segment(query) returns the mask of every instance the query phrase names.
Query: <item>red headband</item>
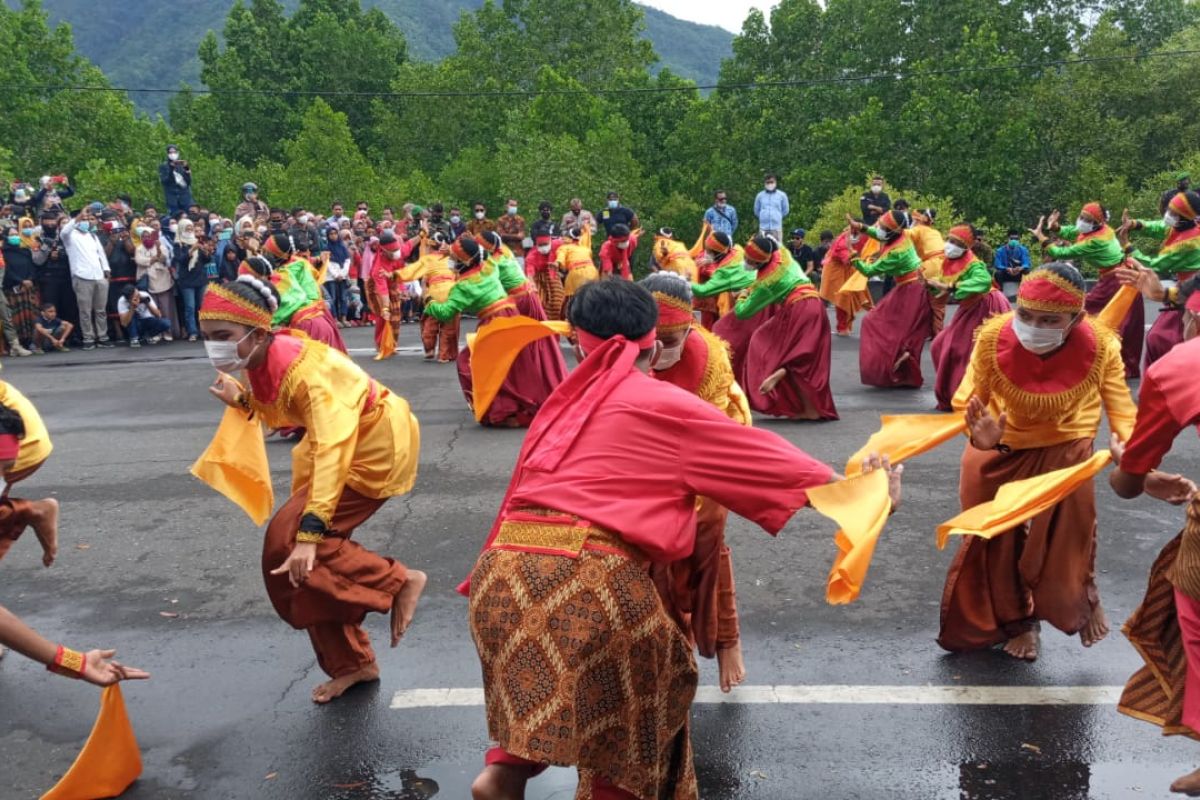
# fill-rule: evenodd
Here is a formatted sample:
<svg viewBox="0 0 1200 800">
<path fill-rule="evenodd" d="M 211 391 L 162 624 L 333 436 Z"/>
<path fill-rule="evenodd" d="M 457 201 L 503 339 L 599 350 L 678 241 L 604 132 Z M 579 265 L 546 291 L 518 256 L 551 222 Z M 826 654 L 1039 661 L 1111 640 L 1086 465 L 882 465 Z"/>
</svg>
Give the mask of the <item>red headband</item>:
<svg viewBox="0 0 1200 800">
<path fill-rule="evenodd" d="M 14 434 L 2 434 L 0 437 L 0 461 L 11 461 L 16 459 L 18 455 L 20 446 L 18 437 Z"/>
<path fill-rule="evenodd" d="M 639 351 L 653 347 L 657 338 L 655 328 L 637 340 L 630 340 L 620 335 L 606 339 L 592 334 L 581 328 L 573 328 L 578 338 L 580 346 L 588 353 L 596 351 L 607 342 L 614 341 L 631 342 L 636 345 Z"/>
<path fill-rule="evenodd" d="M 723 254 L 728 252 L 730 248 L 718 239 L 715 234 L 711 234 L 705 239 L 704 248 L 709 251 L 720 254 Z"/>
<path fill-rule="evenodd" d="M 1169 209 L 1175 212 L 1182 219 L 1191 221 L 1200 216 L 1200 212 L 1192 208 L 1185 193 L 1179 192 L 1172 197 L 1168 204 Z"/>
<path fill-rule="evenodd" d="M 274 235 L 268 237 L 266 242 L 264 245 L 264 250 L 278 258 L 286 258 L 288 254 L 281 250 L 277 243 Z"/>
<path fill-rule="evenodd" d="M 972 247 L 975 243 L 974 233 L 969 225 L 958 225 L 951 228 L 948 232 L 948 236 L 953 236 L 965 243 L 968 248 Z"/>
<path fill-rule="evenodd" d="M 1020 286 L 1018 294 L 1018 305 L 1031 310 L 1052 313 L 1078 313 L 1084 309 L 1085 295 L 1083 291 L 1065 279 L 1053 272 L 1039 268 L 1026 277 Z"/>
<path fill-rule="evenodd" d="M 1195 290 L 1189 296 L 1185 304 L 1185 309 L 1197 315 L 1200 315 L 1200 290 Z"/>
<path fill-rule="evenodd" d="M 540 235 L 534 238 L 535 244 L 539 245 L 548 244 L 552 243 L 552 237 L 548 235 Z"/>
<path fill-rule="evenodd" d="M 227 321 L 254 328 L 270 330 L 272 322 L 272 313 L 248 301 L 220 284 L 212 284 L 205 293 L 199 314 L 200 320 Z"/>
<path fill-rule="evenodd" d="M 452 256 L 458 261 L 465 265 L 471 264 L 474 257 L 462 247 L 461 239 L 455 241 L 451 246 L 450 251 Z"/>
<path fill-rule="evenodd" d="M 1101 205 L 1097 202 L 1093 202 L 1086 203 L 1082 208 L 1082 213 L 1086 213 L 1095 219 L 1098 223 L 1102 225 L 1106 223 L 1105 214 Z"/>
<path fill-rule="evenodd" d="M 893 231 L 902 230 L 905 226 L 894 211 L 888 211 L 877 219 L 877 226 L 888 231 Z"/>
<path fill-rule="evenodd" d="M 762 250 L 753 239 L 745 245 L 744 250 L 747 260 L 755 262 L 768 262 L 773 254 Z"/>
<path fill-rule="evenodd" d="M 695 321 L 693 309 L 690 303 L 662 292 L 654 292 L 653 295 L 658 305 L 659 313 L 656 328 L 657 333 L 669 333 L 676 332 L 690 328 Z"/>
</svg>

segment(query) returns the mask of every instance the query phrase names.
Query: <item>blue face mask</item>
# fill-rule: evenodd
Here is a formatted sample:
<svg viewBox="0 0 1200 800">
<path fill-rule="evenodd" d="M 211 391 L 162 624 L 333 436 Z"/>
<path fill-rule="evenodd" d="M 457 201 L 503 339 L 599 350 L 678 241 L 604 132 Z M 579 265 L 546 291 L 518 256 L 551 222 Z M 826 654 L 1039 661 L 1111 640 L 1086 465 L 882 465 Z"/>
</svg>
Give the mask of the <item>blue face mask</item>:
<svg viewBox="0 0 1200 800">
<path fill-rule="evenodd" d="M 620 206 L 618 200 L 608 200 L 608 207 L 611 209 L 616 209 Z"/>
<path fill-rule="evenodd" d="M 9 244 L 15 246 L 19 245 L 21 240 L 19 236 L 12 235 L 14 236 L 8 236 L 7 240 Z"/>
<path fill-rule="evenodd" d="M 222 230 L 218 235 L 218 239 L 222 241 L 226 241 L 231 239 L 233 235 L 233 230 Z"/>
<path fill-rule="evenodd" d="M 90 222 L 86 221 L 78 222 L 77 229 L 82 233 L 89 233 L 91 230 L 91 226 Z"/>
<path fill-rule="evenodd" d="M 32 236 L 34 231 L 32 228 L 23 228 L 22 231 L 22 235 L 26 237 Z"/>
</svg>

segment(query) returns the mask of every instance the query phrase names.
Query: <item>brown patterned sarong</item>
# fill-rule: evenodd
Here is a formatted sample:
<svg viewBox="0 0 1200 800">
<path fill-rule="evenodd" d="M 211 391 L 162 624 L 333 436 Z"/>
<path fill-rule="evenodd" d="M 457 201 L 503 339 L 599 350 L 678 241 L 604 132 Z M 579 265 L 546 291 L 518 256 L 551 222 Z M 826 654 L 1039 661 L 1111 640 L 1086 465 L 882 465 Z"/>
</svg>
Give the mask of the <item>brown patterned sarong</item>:
<svg viewBox="0 0 1200 800">
<path fill-rule="evenodd" d="M 687 639 L 664 610 L 643 559 L 615 535 L 566 516 L 541 520 L 524 513 L 521 520 L 506 520 L 492 546 L 478 560 L 471 579 L 470 618 L 472 634 L 481 659 L 490 737 L 510 754 L 541 763 L 578 767 L 584 788 L 597 776 L 646 800 L 693 800 L 698 797 L 688 730 L 689 709 L 697 686 L 697 668 Z"/>
<path fill-rule="evenodd" d="M 550 266 L 549 268 L 536 272 L 533 281 L 547 318 L 551 320 L 558 320 L 563 319 L 563 311 L 564 289 L 562 281 L 554 267 Z"/>
<path fill-rule="evenodd" d="M 1164 547 L 1152 566 L 1146 593 L 1142 602 L 1123 627 L 1123 632 L 1145 661 L 1145 665 L 1128 680 L 1118 705 L 1120 713 L 1160 726 L 1164 735 L 1185 735 L 1200 740 L 1200 735 L 1182 723 L 1183 706 L 1188 664 L 1176 611 L 1175 590 L 1169 579 L 1169 574 L 1174 563 L 1184 534 L 1182 532 Z"/>
</svg>

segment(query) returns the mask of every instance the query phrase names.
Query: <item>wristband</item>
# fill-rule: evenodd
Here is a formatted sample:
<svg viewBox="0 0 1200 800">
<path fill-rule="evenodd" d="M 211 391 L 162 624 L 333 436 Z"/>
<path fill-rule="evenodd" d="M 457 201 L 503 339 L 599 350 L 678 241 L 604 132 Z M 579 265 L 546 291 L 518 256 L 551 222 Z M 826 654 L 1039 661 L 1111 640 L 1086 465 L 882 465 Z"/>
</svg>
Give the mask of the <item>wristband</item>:
<svg viewBox="0 0 1200 800">
<path fill-rule="evenodd" d="M 47 666 L 47 670 L 63 676 L 75 679 L 81 678 L 85 662 L 85 658 L 82 653 L 66 648 L 62 645 L 58 645 L 53 663 Z"/>
<path fill-rule="evenodd" d="M 323 542 L 325 538 L 323 533 L 312 531 L 298 531 L 295 538 L 297 544 L 305 543 L 306 544 L 319 544 Z"/>
<path fill-rule="evenodd" d="M 245 392 L 239 392 L 234 399 L 236 404 L 242 409 L 250 412 L 251 408 L 249 400 Z"/>
</svg>

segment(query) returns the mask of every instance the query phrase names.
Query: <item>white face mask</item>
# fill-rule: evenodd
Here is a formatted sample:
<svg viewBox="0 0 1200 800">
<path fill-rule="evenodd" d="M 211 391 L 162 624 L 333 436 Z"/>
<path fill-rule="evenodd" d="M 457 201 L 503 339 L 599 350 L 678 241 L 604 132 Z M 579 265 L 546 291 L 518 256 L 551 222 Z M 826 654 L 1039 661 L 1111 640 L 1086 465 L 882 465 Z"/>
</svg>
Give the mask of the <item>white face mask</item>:
<svg viewBox="0 0 1200 800">
<path fill-rule="evenodd" d="M 1163 221 L 1166 226 L 1173 228 L 1179 224 L 1181 218 L 1169 211 L 1164 213 Z"/>
<path fill-rule="evenodd" d="M 665 370 L 674 366 L 681 360 L 683 349 L 687 339 L 686 334 L 678 345 L 674 347 L 668 348 L 664 346 L 660 350 L 659 355 L 653 366 L 653 370 L 660 371 Z"/>
<path fill-rule="evenodd" d="M 772 182 L 765 183 L 765 191 L 772 192 L 776 190 L 776 183 Z"/>
<path fill-rule="evenodd" d="M 1082 218 L 1077 218 L 1075 226 L 1079 233 L 1085 234 L 1093 232 L 1096 228 L 1095 224 Z"/>
<path fill-rule="evenodd" d="M 546 255 L 550 253 L 551 247 L 550 245 L 537 245 L 537 251 L 542 254 Z"/>
<path fill-rule="evenodd" d="M 238 341 L 214 341 L 208 340 L 204 342 L 206 353 L 213 366 L 219 371 L 230 373 L 244 369 L 247 365 L 249 358 L 241 358 L 238 354 L 239 345 L 254 333 L 252 329 Z"/>
<path fill-rule="evenodd" d="M 947 258 L 952 259 L 956 259 L 962 256 L 966 252 L 964 248 L 956 244 L 949 242 L 947 242 L 944 247 L 944 253 Z"/>
<path fill-rule="evenodd" d="M 474 211 L 474 216 L 477 220 L 481 220 L 485 218 L 485 211 Z"/>
<path fill-rule="evenodd" d="M 616 247 L 621 250 L 627 249 L 629 245 L 629 241 L 616 242 Z"/>
<path fill-rule="evenodd" d="M 1068 329 L 1048 328 L 1038 328 L 1024 322 L 1015 316 L 1012 323 L 1014 332 L 1017 336 L 1022 346 L 1028 351 L 1039 355 L 1048 353 L 1062 346 Z"/>
<path fill-rule="evenodd" d="M 306 215 L 301 215 L 297 220 L 300 225 L 306 225 L 310 218 Z"/>
<path fill-rule="evenodd" d="M 883 188 L 881 184 L 873 184 L 871 187 L 871 191 L 873 194 L 877 194 L 881 193 Z"/>
</svg>

